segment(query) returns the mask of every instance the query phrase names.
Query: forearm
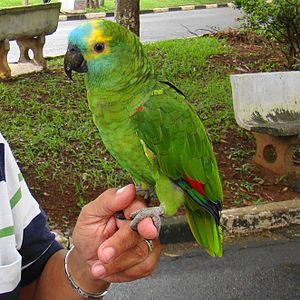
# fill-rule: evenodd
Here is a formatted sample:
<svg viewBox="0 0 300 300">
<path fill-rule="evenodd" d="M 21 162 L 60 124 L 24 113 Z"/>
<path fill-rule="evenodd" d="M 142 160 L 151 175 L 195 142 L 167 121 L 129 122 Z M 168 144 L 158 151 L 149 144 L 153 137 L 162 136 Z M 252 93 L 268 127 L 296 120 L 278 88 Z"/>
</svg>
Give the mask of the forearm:
<svg viewBox="0 0 300 300">
<path fill-rule="evenodd" d="M 81 300 L 86 299 L 77 294 L 77 293 L 72 287 L 65 273 L 64 262 L 66 251 L 64 250 L 60 250 L 53 255 L 48 261 L 36 285 L 34 296 L 33 300 L 65 300 L 69 299 L 76 300 Z M 100 293 L 106 290 L 109 285 L 107 282 L 100 280 L 95 280 L 92 278 L 87 265 L 80 259 L 76 249 L 74 249 L 70 254 L 68 268 L 75 282 L 84 290 L 90 293 Z M 30 300 L 28 299 L 24 298 L 24 300 Z"/>
</svg>

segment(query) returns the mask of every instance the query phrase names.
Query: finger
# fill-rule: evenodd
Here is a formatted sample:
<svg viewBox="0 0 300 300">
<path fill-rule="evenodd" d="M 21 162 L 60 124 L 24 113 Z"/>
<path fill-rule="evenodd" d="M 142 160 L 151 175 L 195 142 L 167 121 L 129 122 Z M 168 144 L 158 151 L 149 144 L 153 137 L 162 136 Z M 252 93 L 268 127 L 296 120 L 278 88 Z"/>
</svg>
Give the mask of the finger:
<svg viewBox="0 0 300 300">
<path fill-rule="evenodd" d="M 139 223 L 137 228 L 140 235 L 144 237 L 146 239 L 155 239 L 157 238 L 159 234 L 151 218 L 146 218 Z M 140 197 L 139 197 L 134 201 L 124 210 L 124 214 L 126 218 L 126 219 L 130 219 L 130 215 L 134 212 L 142 208 L 148 207 L 147 206 L 144 199 Z M 120 224 L 117 220 L 117 226 Z"/>
<path fill-rule="evenodd" d="M 135 197 L 135 189 L 133 184 L 130 184 L 120 189 L 110 189 L 101 194 L 98 198 L 91 202 L 82 209 L 89 212 L 89 215 L 92 211 L 93 214 L 100 218 L 109 218 L 115 213 L 126 208 L 128 206 L 134 201 Z"/>
<path fill-rule="evenodd" d="M 102 243 L 98 250 L 98 257 L 101 262 L 105 263 L 109 263 L 113 259 L 121 255 L 121 254 L 134 247 L 144 238 L 136 232 L 131 230 L 130 226 L 130 222 L 126 221 L 119 221 L 123 223 L 121 227 L 116 231 L 114 235 L 113 235 Z"/>
<path fill-rule="evenodd" d="M 139 223 L 137 229 L 140 235 L 144 237 L 145 239 L 149 239 L 152 240 L 157 238 L 159 234 L 157 229 L 154 224 L 152 219 L 150 218 L 146 218 Z"/>
<path fill-rule="evenodd" d="M 161 245 L 158 240 L 153 240 L 154 247 L 152 252 L 148 254 L 148 246 L 144 241 L 140 243 L 140 247 L 144 246 L 146 247 L 147 255 L 144 260 L 138 263 L 134 263 L 131 267 L 129 264 L 126 264 L 127 258 L 121 256 L 110 264 L 105 266 L 106 271 L 102 278 L 106 281 L 111 282 L 126 282 L 135 280 L 144 277 L 151 275 L 154 271 L 156 266 L 162 249 Z M 134 259 L 133 262 L 137 262 Z"/>
<path fill-rule="evenodd" d="M 118 257 L 112 260 L 110 263 L 106 264 L 98 260 L 92 267 L 92 272 L 96 278 L 101 279 L 105 276 L 110 276 L 116 273 L 119 273 L 136 265 L 139 264 L 145 260 L 149 254 L 148 245 L 142 240 L 132 248 L 123 253 Z M 97 269 L 102 271 L 101 275 L 100 272 L 96 274 Z"/>
<path fill-rule="evenodd" d="M 124 214 L 126 218 L 126 219 L 130 219 L 131 214 L 142 208 L 148 207 L 147 206 L 145 200 L 141 197 L 136 195 L 135 197 L 136 197 L 134 201 L 127 207 L 124 210 Z"/>
<path fill-rule="evenodd" d="M 158 234 L 159 236 L 157 229 L 154 225 L 153 221 L 151 218 L 147 218 L 143 220 L 138 224 L 137 232 L 143 237 L 143 238 L 152 240 L 158 238 Z M 119 229 L 124 223 L 124 221 L 126 222 L 130 222 L 127 220 L 124 220 L 116 219 L 116 225 Z"/>
</svg>

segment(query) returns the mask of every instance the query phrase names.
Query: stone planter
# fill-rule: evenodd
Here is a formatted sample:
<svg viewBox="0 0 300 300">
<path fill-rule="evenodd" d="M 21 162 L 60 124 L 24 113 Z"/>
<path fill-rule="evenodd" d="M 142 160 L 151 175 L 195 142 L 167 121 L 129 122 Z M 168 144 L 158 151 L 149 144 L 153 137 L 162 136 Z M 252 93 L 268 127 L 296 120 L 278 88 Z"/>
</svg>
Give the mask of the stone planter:
<svg viewBox="0 0 300 300">
<path fill-rule="evenodd" d="M 256 155 L 254 159 L 257 163 L 274 172 L 282 175 L 291 174 L 300 175 L 300 165 L 293 161 L 293 149 L 300 146 L 300 72 L 296 71 L 289 72 L 280 72 L 232 75 L 230 79 L 232 88 L 235 117 L 238 124 L 242 127 L 253 132 L 256 138 Z"/>
<path fill-rule="evenodd" d="M 8 77 L 12 74 L 7 62 L 7 54 L 9 50 L 9 41 L 15 39 L 20 49 L 20 55 L 19 62 L 26 63 L 32 63 L 46 69 L 46 62 L 43 56 L 43 49 L 45 42 L 45 35 L 49 35 L 56 31 L 57 28 L 61 4 L 59 3 L 52 3 L 48 4 L 34 5 L 8 8 L 0 10 L 0 77 Z M 33 59 L 29 59 L 28 52 L 31 49 L 33 53 Z"/>
</svg>

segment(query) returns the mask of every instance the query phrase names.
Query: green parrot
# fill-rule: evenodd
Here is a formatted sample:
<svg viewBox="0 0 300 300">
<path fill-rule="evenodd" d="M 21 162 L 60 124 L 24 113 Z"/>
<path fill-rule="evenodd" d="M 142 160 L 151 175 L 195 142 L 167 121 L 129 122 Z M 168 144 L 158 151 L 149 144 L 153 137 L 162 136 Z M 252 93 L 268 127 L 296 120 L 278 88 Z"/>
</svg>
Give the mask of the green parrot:
<svg viewBox="0 0 300 300">
<path fill-rule="evenodd" d="M 188 223 L 197 242 L 212 256 L 222 256 L 222 232 L 219 223 L 223 200 L 223 194 L 216 160 L 211 143 L 200 120 L 182 92 L 170 83 L 159 79 L 151 62 L 145 54 L 138 37 L 120 25 L 106 20 L 95 20 L 81 24 L 69 34 L 69 43 L 64 62 L 64 70 L 71 80 L 73 71 L 85 74 L 85 82 L 89 107 L 106 148 L 122 167 L 130 173 L 138 190 L 150 192 L 154 189 L 160 203 L 160 207 L 148 207 L 138 211 L 132 215 L 131 227 L 136 229 L 138 222 L 147 217 L 152 217 L 156 226 L 160 229 L 160 215 L 173 216 L 179 207 L 184 203 Z"/>
</svg>

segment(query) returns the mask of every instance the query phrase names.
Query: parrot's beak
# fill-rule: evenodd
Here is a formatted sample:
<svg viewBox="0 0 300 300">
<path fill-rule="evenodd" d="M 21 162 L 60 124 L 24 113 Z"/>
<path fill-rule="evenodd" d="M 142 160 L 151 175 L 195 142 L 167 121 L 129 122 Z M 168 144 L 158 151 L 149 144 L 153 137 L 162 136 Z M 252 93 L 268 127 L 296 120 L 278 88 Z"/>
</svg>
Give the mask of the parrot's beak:
<svg viewBox="0 0 300 300">
<path fill-rule="evenodd" d="M 88 71 L 87 63 L 86 62 L 80 50 L 76 45 L 70 44 L 69 43 L 67 51 L 64 58 L 64 68 L 65 72 L 68 77 L 68 78 L 72 80 L 72 71 L 75 71 L 79 73 L 84 73 Z"/>
</svg>

